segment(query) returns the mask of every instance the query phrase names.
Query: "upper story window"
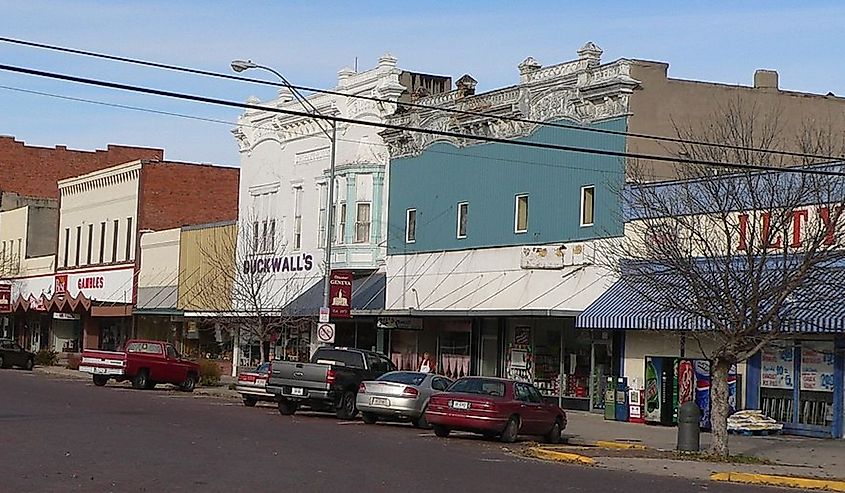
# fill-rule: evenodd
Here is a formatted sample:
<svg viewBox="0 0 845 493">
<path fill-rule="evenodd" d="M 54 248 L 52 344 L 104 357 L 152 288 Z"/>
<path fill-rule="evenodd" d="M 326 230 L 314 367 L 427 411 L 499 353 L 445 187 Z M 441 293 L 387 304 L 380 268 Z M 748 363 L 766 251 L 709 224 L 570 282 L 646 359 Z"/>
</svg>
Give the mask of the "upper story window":
<svg viewBox="0 0 845 493">
<path fill-rule="evenodd" d="M 69 248 L 70 234 L 70 228 L 65 228 L 64 235 L 64 244 L 62 260 L 62 267 L 67 267 L 68 265 Z"/>
<path fill-rule="evenodd" d="M 327 227 L 328 218 L 327 217 L 328 193 L 328 188 L 326 183 L 319 183 L 319 203 L 318 222 L 319 226 L 318 237 L 318 245 L 320 248 L 324 248 L 326 243 Z"/>
<path fill-rule="evenodd" d="M 355 243 L 369 243 L 371 226 L 371 204 L 359 202 L 357 205 L 355 229 Z"/>
<path fill-rule="evenodd" d="M 519 194 L 515 196 L 515 233 L 524 233 L 528 231 L 529 198 L 527 194 Z"/>
<path fill-rule="evenodd" d="M 294 188 L 294 242 L 293 249 L 299 251 L 302 246 L 302 210 L 303 190 L 301 186 L 298 186 Z"/>
<path fill-rule="evenodd" d="M 111 262 L 117 262 L 118 247 L 119 235 L 119 220 L 115 219 L 113 222 L 113 236 L 112 253 Z"/>
<path fill-rule="evenodd" d="M 131 255 L 133 233 L 133 220 L 130 216 L 127 220 L 126 242 L 125 249 L 125 258 L 127 261 L 131 259 Z"/>
<path fill-rule="evenodd" d="M 458 239 L 463 239 L 467 237 L 467 228 L 468 206 L 468 202 L 461 202 L 457 204 L 457 216 L 456 233 Z"/>
<path fill-rule="evenodd" d="M 340 209 L 337 222 L 338 224 L 338 239 L 337 243 L 342 244 L 345 242 L 346 230 L 346 223 L 347 205 L 345 202 L 341 202 L 339 210 Z"/>
<path fill-rule="evenodd" d="M 406 243 L 414 243 L 416 238 L 416 216 L 417 212 L 416 209 L 407 209 L 406 214 L 405 237 Z"/>
<path fill-rule="evenodd" d="M 93 223 L 88 224 L 87 241 L 87 263 L 88 265 L 92 264 L 93 245 L 94 225 Z"/>
<path fill-rule="evenodd" d="M 82 227 L 77 225 L 76 230 L 76 234 L 75 257 L 75 266 L 80 266 L 80 258 Z"/>
<path fill-rule="evenodd" d="M 585 186 L 581 188 L 580 224 L 582 227 L 594 225 L 594 202 L 595 186 L 591 185 L 589 186 Z"/>
<path fill-rule="evenodd" d="M 100 225 L 100 234 L 99 257 L 99 263 L 102 264 L 104 263 L 105 251 L 105 241 L 106 237 L 107 225 L 105 221 L 102 221 Z"/>
</svg>

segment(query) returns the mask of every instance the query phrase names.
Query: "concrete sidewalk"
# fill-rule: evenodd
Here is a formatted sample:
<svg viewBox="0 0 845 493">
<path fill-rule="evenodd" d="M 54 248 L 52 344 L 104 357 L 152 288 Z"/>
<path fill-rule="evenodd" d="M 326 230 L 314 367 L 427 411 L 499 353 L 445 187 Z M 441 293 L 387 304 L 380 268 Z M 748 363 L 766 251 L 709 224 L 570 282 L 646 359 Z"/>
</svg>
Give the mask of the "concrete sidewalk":
<svg viewBox="0 0 845 493">
<path fill-rule="evenodd" d="M 197 386 L 192 394 L 198 396 L 206 396 L 230 399 L 241 399 L 240 394 L 228 387 L 235 382 L 235 378 L 224 374 L 221 378 L 219 386 Z M 34 373 L 50 376 L 54 378 L 60 378 L 84 380 L 90 381 L 92 377 L 88 374 L 60 366 L 51 366 L 47 367 L 35 367 Z M 131 382 L 126 382 L 118 383 L 111 379 L 108 386 L 131 386 Z M 167 386 L 171 387 L 176 391 L 176 386 Z M 166 387 L 159 387 L 163 389 Z"/>
<path fill-rule="evenodd" d="M 808 438 L 784 435 L 762 436 L 747 436 L 729 435 L 730 454 L 751 456 L 770 461 L 776 465 L 731 464 L 618 457 L 601 458 L 599 465 L 616 469 L 635 470 L 660 474 L 667 474 L 705 479 L 713 472 L 753 472 L 831 478 L 845 478 L 845 442 L 840 440 Z M 598 441 L 629 442 L 660 450 L 672 450 L 676 448 L 677 428 L 638 424 L 604 420 L 603 416 L 586 412 L 568 411 L 568 424 L 563 436 L 573 445 L 591 445 Z M 701 433 L 701 449 L 706 452 L 711 444 L 710 433 Z"/>
</svg>

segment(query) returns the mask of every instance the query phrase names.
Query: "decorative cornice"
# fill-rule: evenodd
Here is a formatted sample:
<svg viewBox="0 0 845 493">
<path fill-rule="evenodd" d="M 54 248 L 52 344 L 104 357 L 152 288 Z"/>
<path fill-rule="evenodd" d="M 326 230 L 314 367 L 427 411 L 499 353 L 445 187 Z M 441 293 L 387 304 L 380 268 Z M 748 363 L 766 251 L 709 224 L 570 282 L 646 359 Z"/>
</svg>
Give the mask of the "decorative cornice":
<svg viewBox="0 0 845 493">
<path fill-rule="evenodd" d="M 520 84 L 472 96 L 463 97 L 456 91 L 421 99 L 418 104 L 485 114 L 479 116 L 451 114 L 434 109 L 415 109 L 388 117 L 388 124 L 480 136 L 513 139 L 530 135 L 539 125 L 498 118 L 509 117 L 540 121 L 566 119 L 585 124 L 627 115 L 629 111 L 629 97 L 639 82 L 630 76 L 631 61 L 623 59 L 604 65 L 598 64 L 601 49 L 589 42 L 580 51 L 578 60 L 544 68 L 530 56 L 520 64 Z M 435 142 L 446 142 L 456 147 L 463 147 L 480 143 L 475 139 L 450 137 L 391 129 L 380 132 L 388 146 L 391 159 L 418 155 Z"/>
</svg>

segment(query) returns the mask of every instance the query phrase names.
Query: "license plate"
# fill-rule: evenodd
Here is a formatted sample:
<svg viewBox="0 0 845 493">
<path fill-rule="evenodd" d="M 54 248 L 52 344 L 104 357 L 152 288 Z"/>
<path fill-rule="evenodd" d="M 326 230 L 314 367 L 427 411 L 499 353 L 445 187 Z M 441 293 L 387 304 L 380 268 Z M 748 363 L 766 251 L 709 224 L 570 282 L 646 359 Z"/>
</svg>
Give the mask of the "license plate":
<svg viewBox="0 0 845 493">
<path fill-rule="evenodd" d="M 390 402 L 389 399 L 383 398 L 374 397 L 370 400 L 372 405 L 388 407 L 390 406 Z"/>
<path fill-rule="evenodd" d="M 107 371 L 107 369 L 105 368 L 98 367 L 94 367 L 93 370 L 94 373 L 99 374 L 105 374 Z"/>
<path fill-rule="evenodd" d="M 291 389 L 291 394 L 295 396 L 303 396 L 304 394 L 304 389 L 302 388 L 297 388 L 295 387 Z"/>
<path fill-rule="evenodd" d="M 255 385 L 260 386 L 265 386 L 267 382 L 265 379 L 256 379 L 255 381 Z"/>
<path fill-rule="evenodd" d="M 450 404 L 452 408 L 456 409 L 467 410 L 471 407 L 469 402 L 461 401 L 451 401 Z"/>
</svg>

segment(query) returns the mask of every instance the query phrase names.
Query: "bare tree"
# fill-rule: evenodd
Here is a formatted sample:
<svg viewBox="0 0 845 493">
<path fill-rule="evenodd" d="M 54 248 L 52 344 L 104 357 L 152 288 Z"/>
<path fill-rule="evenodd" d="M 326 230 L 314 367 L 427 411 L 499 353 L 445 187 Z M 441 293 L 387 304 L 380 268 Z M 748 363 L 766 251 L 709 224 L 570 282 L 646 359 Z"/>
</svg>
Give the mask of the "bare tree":
<svg viewBox="0 0 845 493">
<path fill-rule="evenodd" d="M 711 121 L 702 128 L 677 128 L 678 136 L 687 140 L 722 143 L 740 147 L 735 149 L 686 143 L 680 145 L 679 156 L 699 160 L 785 166 L 796 163 L 804 167 L 804 172 L 746 172 L 678 163 L 679 181 L 650 183 L 647 164 L 630 162 L 628 175 L 639 183 L 628 185 L 622 195 L 626 212 L 625 239 L 608 247 L 607 263 L 655 315 L 671 313 L 681 317 L 688 335 L 694 338 L 711 365 L 711 395 L 712 453 L 724 456 L 728 454 L 727 420 L 729 412 L 728 378 L 730 369 L 779 338 L 790 337 L 798 327 L 799 306 L 806 313 L 823 300 L 823 290 L 845 288 L 845 274 L 829 275 L 845 257 L 843 246 L 845 223 L 842 212 L 845 201 L 845 177 L 816 173 L 820 171 L 845 172 L 845 167 L 831 164 L 811 165 L 799 158 L 789 158 L 766 151 L 796 147 L 809 152 L 841 150 L 841 132 L 817 128 L 808 123 L 792 140 L 783 134 L 784 117 L 776 108 L 765 111 L 738 99 L 716 110 Z"/>
<path fill-rule="evenodd" d="M 271 341 L 306 322 L 309 318 L 286 311 L 285 305 L 306 286 L 310 278 L 294 275 L 315 267 L 309 255 L 299 254 L 287 255 L 287 247 L 279 241 L 280 234 L 274 219 L 246 218 L 237 225 L 237 232 L 233 234 L 221 234 L 202 242 L 199 248 L 204 272 L 198 287 L 189 294 L 192 298 L 191 304 L 209 308 L 215 315 L 204 320 L 231 331 L 237 344 L 244 340 L 260 346 L 260 363 L 268 360 Z"/>
</svg>

